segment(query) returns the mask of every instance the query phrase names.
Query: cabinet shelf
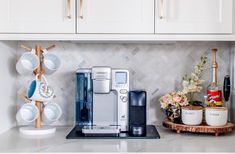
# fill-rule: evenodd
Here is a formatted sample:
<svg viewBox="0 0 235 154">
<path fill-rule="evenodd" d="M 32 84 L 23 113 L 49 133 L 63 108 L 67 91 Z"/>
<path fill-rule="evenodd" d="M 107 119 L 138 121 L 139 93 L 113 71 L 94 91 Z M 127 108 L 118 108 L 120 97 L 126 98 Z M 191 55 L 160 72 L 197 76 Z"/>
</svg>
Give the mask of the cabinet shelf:
<svg viewBox="0 0 235 154">
<path fill-rule="evenodd" d="M 74 41 L 79 43 L 80 42 L 86 42 L 90 43 L 95 42 L 93 43 L 100 42 L 105 42 L 126 43 L 131 42 L 135 43 L 141 42 L 145 43 L 150 43 L 178 41 L 235 41 L 235 34 L 229 35 L 182 35 L 176 34 L 178 35 L 154 34 L 102 34 L 0 34 L 0 40 L 14 40 L 12 41 L 25 40 L 46 41 Z"/>
</svg>

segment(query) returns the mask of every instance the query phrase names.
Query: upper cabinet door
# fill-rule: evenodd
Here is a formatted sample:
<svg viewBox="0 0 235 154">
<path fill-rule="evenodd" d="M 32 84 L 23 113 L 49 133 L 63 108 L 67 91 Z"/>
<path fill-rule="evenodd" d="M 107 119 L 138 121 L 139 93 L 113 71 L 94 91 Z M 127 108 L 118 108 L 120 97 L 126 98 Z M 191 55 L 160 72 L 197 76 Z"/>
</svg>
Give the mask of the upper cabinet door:
<svg viewBox="0 0 235 154">
<path fill-rule="evenodd" d="M 77 33 L 111 33 L 115 34 L 128 33 L 154 33 L 154 0 L 78 0 L 78 16 Z"/>
<path fill-rule="evenodd" d="M 75 0 L 0 0 L 0 33 L 76 33 L 75 10 Z"/>
<path fill-rule="evenodd" d="M 232 33 L 232 6 L 233 0 L 156 0 L 156 9 L 155 22 L 156 20 L 155 27 L 156 33 L 219 33 Z"/>
</svg>

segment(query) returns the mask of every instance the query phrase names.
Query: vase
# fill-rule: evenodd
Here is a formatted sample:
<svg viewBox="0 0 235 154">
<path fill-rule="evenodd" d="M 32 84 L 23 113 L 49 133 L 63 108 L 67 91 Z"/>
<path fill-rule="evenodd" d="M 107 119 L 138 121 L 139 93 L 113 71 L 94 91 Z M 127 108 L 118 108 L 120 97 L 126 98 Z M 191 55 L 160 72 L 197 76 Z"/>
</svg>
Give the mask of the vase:
<svg viewBox="0 0 235 154">
<path fill-rule="evenodd" d="M 181 123 L 181 112 L 180 108 L 172 107 L 167 109 L 166 108 L 166 113 L 168 120 L 174 123 Z"/>
</svg>

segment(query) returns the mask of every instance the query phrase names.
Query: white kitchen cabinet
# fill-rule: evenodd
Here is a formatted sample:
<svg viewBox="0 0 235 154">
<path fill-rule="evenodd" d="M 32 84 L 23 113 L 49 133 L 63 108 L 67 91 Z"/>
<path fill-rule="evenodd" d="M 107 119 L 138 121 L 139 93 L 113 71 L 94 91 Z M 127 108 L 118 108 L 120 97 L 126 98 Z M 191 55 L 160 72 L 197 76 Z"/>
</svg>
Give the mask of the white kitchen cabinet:
<svg viewBox="0 0 235 154">
<path fill-rule="evenodd" d="M 154 0 L 78 0 L 78 22 L 77 27 L 78 33 L 100 33 L 105 34 L 109 33 L 116 34 L 127 33 L 125 34 L 132 33 L 149 33 L 154 34 Z"/>
<path fill-rule="evenodd" d="M 0 0 L 0 33 L 76 33 L 75 0 Z"/>
<path fill-rule="evenodd" d="M 156 0 L 155 29 L 155 33 L 188 33 L 212 33 L 216 34 L 227 33 L 232 33 L 232 16 L 233 0 Z"/>
</svg>

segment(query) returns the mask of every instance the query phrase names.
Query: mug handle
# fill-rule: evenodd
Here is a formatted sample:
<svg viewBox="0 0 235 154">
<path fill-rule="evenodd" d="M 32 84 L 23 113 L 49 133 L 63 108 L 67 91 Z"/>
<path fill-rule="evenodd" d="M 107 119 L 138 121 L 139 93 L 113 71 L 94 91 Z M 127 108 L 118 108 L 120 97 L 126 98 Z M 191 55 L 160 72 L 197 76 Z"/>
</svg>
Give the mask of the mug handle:
<svg viewBox="0 0 235 154">
<path fill-rule="evenodd" d="M 33 54 L 36 54 L 36 51 L 33 47 L 31 51 L 29 51 Z"/>
<path fill-rule="evenodd" d="M 29 102 L 32 103 L 34 105 L 36 105 L 36 102 L 34 101 Z"/>
<path fill-rule="evenodd" d="M 48 54 L 48 50 L 46 49 L 41 50 L 43 51 L 43 55 L 46 54 Z"/>
<path fill-rule="evenodd" d="M 43 75 L 41 75 L 42 79 L 45 83 L 47 86 L 48 84 L 48 82 L 45 76 Z"/>
<path fill-rule="evenodd" d="M 48 85 L 48 81 L 47 81 L 45 76 L 43 75 L 41 75 L 42 79 L 42 81 L 44 81 L 46 85 Z M 34 80 L 39 81 L 39 78 L 38 78 L 40 74 L 38 74 L 34 77 L 37 78 Z"/>
</svg>

